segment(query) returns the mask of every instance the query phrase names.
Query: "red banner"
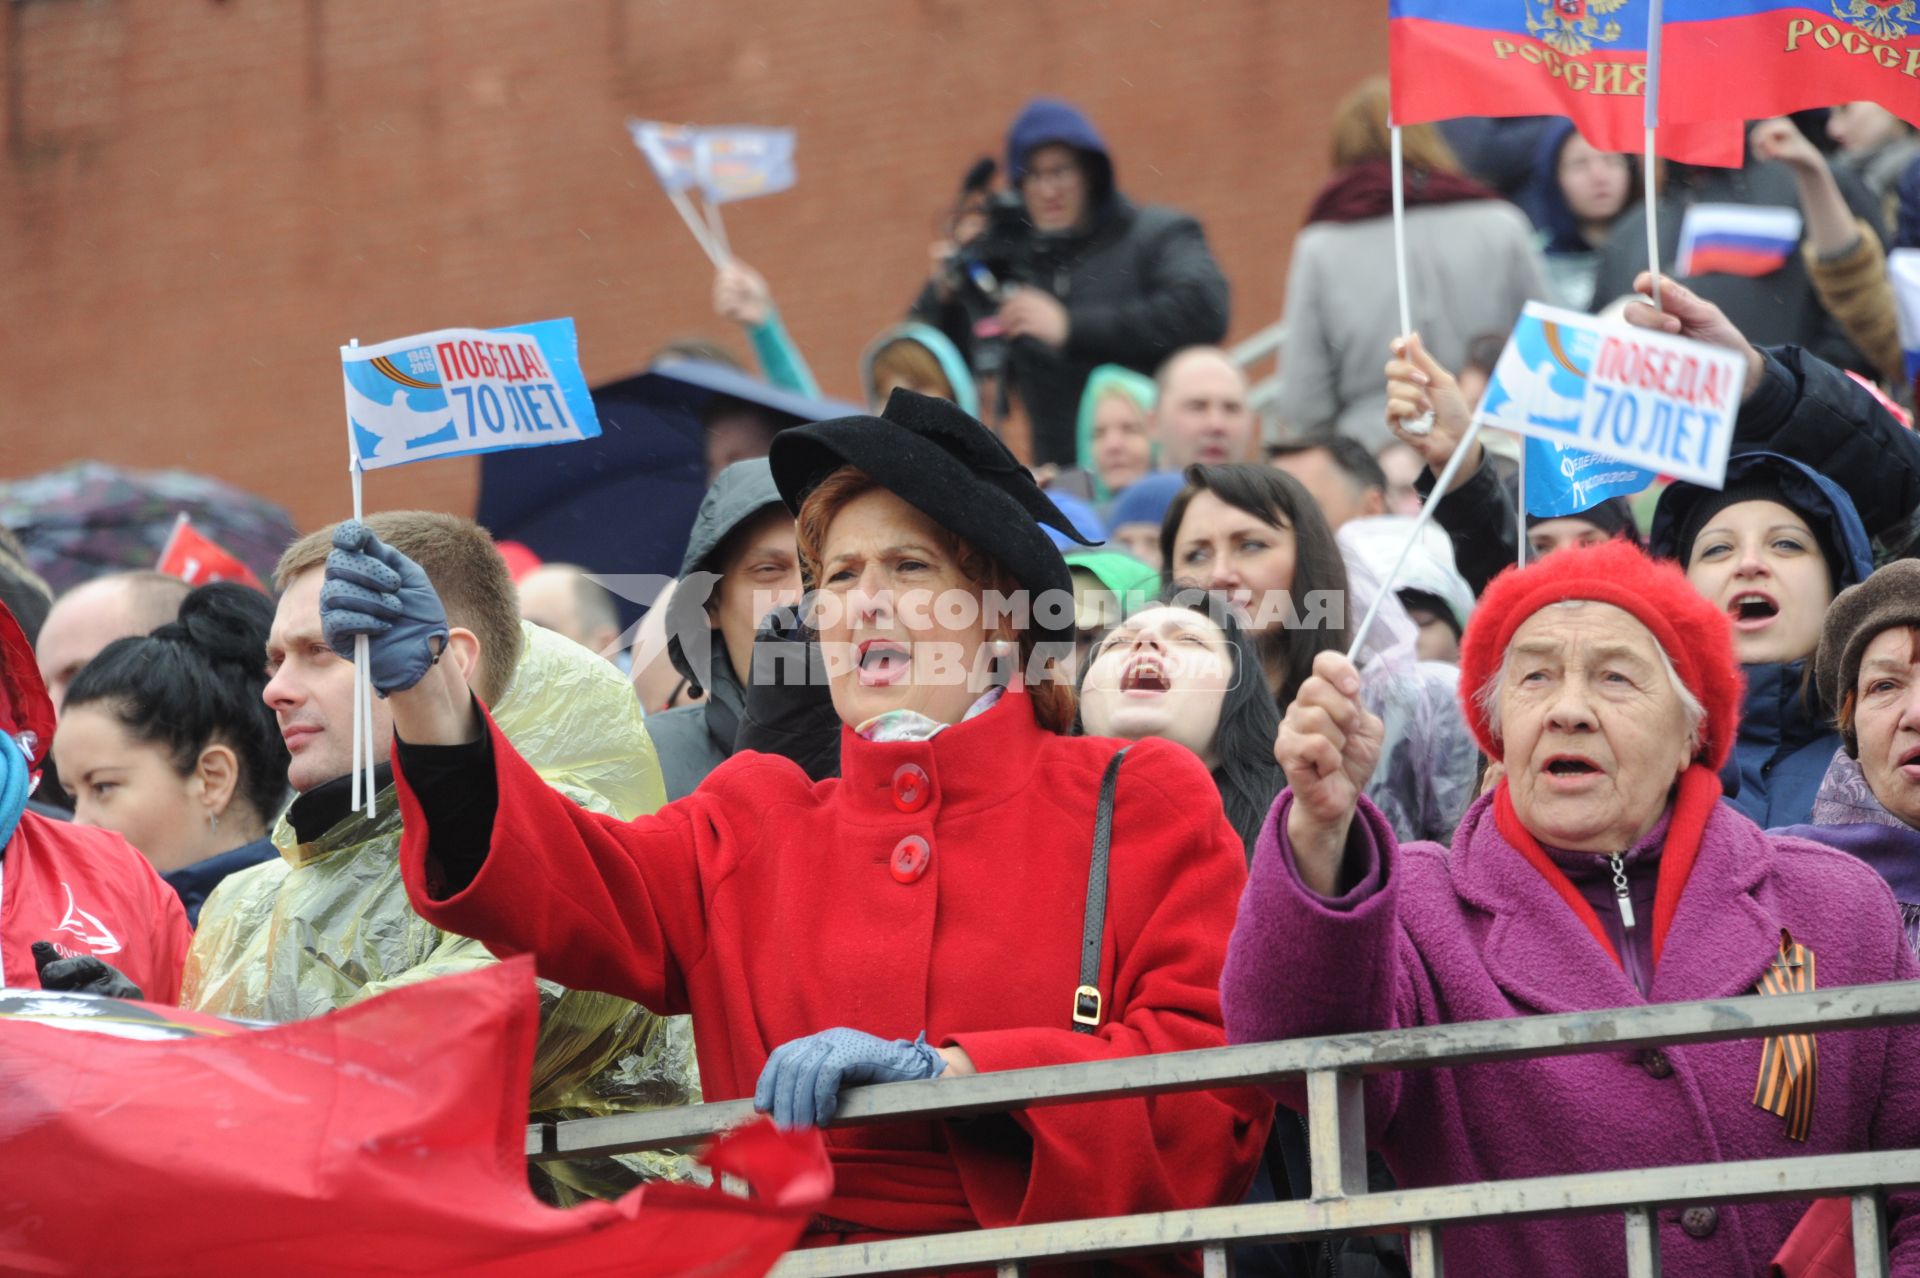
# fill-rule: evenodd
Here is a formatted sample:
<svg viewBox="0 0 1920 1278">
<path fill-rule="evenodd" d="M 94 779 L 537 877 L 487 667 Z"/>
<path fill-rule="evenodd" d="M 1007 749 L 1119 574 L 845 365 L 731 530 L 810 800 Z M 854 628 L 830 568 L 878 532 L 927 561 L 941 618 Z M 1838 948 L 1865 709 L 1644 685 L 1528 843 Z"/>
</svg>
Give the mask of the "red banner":
<svg viewBox="0 0 1920 1278">
<path fill-rule="evenodd" d="M 1611 4 L 1604 15 L 1577 0 L 1390 0 L 1389 37 L 1393 121 L 1403 125 L 1468 116 L 1556 115 L 1570 119 L 1592 146 L 1608 152 L 1639 154 L 1643 149 L 1648 68 L 1646 4 Z M 1670 124 L 1663 99 L 1655 150 L 1671 160 L 1736 168 L 1744 161 L 1744 128 L 1737 118 L 1721 116 L 1725 123 Z"/>
<path fill-rule="evenodd" d="M 185 514 L 181 513 L 156 565 L 157 571 L 179 578 L 196 587 L 216 581 L 234 581 L 265 592 L 264 586 L 246 564 L 196 529 Z"/>
<path fill-rule="evenodd" d="M 818 1132 L 782 1133 L 763 1122 L 718 1142 L 707 1162 L 750 1183 L 753 1199 L 688 1185 L 651 1184 L 620 1199 L 554 1211 L 530 1195 L 524 1158 L 526 1103 L 538 1013 L 531 959 L 520 957 L 474 972 L 403 988 L 312 1021 L 214 1036 L 141 1041 L 32 1022 L 19 1008 L 0 1018 L 0 1077 L 6 1080 L 0 1132 L 6 1174 L 6 1227 L 0 1230 L 0 1271 L 48 1274 L 256 1275 L 261 1274 L 666 1275 L 760 1278 L 795 1241 L 831 1187 L 832 1176 Z M 36 993 L 51 1017 L 77 998 Z M 128 1006 L 93 999 L 95 1020 Z"/>
<path fill-rule="evenodd" d="M 1855 100 L 1871 100 L 1920 127 L 1920 14 L 1911 3 L 1847 0 L 1666 0 L 1660 106 L 1662 120 L 1690 121 L 1758 119 Z"/>
</svg>

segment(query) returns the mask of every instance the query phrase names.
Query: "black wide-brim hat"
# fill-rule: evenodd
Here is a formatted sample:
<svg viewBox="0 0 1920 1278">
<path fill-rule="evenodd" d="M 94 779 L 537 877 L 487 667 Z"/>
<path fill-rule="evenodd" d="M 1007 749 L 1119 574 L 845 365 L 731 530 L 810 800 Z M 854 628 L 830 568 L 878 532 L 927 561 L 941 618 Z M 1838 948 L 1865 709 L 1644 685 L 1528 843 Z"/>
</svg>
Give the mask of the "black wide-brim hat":
<svg viewBox="0 0 1920 1278">
<path fill-rule="evenodd" d="M 808 494 L 829 475 L 846 466 L 854 467 L 980 552 L 997 560 L 1032 598 L 1028 614 L 1037 639 L 1069 639 L 1073 636 L 1072 580 L 1060 550 L 1042 529 L 1042 523 L 1085 545 L 1091 545 L 1034 482 L 1031 474 L 996 436 L 953 403 L 896 388 L 880 416 L 848 416 L 790 428 L 775 436 L 769 458 L 776 485 L 787 507 L 797 515 Z M 1049 591 L 1064 591 L 1064 609 L 1033 607 Z"/>
</svg>

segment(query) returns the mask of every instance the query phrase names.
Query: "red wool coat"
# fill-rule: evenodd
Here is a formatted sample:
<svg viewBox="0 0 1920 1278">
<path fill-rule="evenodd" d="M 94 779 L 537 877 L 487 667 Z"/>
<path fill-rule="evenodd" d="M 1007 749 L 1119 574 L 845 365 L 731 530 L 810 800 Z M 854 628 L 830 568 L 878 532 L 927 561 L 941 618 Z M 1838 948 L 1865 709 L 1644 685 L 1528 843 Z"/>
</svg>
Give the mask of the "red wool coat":
<svg viewBox="0 0 1920 1278">
<path fill-rule="evenodd" d="M 1244 856 L 1203 765 L 1178 745 L 1146 740 L 1129 753 L 1118 782 L 1101 982 L 1106 1018 L 1095 1035 L 1070 1030 L 1100 774 L 1119 743 L 1051 734 L 1035 724 L 1029 697 L 1012 693 L 984 714 L 921 742 L 874 743 L 843 731 L 841 778 L 814 784 L 788 759 L 744 753 L 726 762 L 692 795 L 630 824 L 582 811 L 546 787 L 489 724 L 499 798 L 488 857 L 471 885 L 442 901 L 426 892 L 428 832 L 418 800 L 398 769 L 404 877 L 416 910 L 437 926 L 483 939 L 497 954 L 534 953 L 542 976 L 631 998 L 660 1013 L 692 1013 L 704 1091 L 709 1101 L 749 1097 L 772 1049 L 786 1041 L 835 1026 L 963 1048 L 982 1072 L 1222 1045 L 1217 986 L 1244 874 Z M 1039 1108 L 1011 1117 L 829 1131 L 837 1188 L 822 1214 L 847 1235 L 906 1234 L 1238 1202 L 1256 1165 L 1272 1106 L 1256 1091 L 1239 1089 Z"/>
</svg>

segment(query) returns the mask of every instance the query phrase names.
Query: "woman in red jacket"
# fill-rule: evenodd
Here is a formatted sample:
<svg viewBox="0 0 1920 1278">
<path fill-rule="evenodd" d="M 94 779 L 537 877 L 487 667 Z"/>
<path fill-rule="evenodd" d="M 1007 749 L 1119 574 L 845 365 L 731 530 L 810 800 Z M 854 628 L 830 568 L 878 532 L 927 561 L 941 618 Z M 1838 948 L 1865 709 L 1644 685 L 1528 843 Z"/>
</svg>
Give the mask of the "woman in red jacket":
<svg viewBox="0 0 1920 1278">
<path fill-rule="evenodd" d="M 659 1013 L 692 1012 L 707 1099 L 748 1097 L 789 1125 L 826 1120 L 842 1086 L 1202 1048 L 1224 1042 L 1216 990 L 1245 860 L 1203 765 L 1177 744 L 1137 743 L 1119 770 L 1095 991 L 1079 992 L 1097 796 L 1120 742 L 1067 736 L 1073 697 L 1047 660 L 1072 644 L 1071 578 L 1039 521 L 1072 531 L 1005 447 L 953 405 L 897 391 L 882 418 L 854 417 L 783 431 L 771 459 L 811 581 L 834 707 L 842 720 L 841 777 L 814 784 L 786 758 L 737 754 L 690 796 L 629 824 L 583 812 L 546 788 L 434 656 L 446 627 L 430 588 L 411 563 L 349 524 L 339 531 L 322 602 L 328 641 L 341 652 L 368 634 L 373 682 L 391 701 L 404 826 L 402 864 L 416 910 L 439 926 L 481 938 L 499 953 L 534 952 L 544 976 L 633 998 Z M 830 1130 L 837 1188 L 815 1232 L 838 1241 L 1237 1202 L 1254 1168 L 1271 1108 L 1250 1090 L 1044 1107 L 1009 1117 Z M 1017 652 L 1026 678 L 982 679 L 982 671 Z"/>
<path fill-rule="evenodd" d="M 108 831 L 84 828 L 27 810 L 27 800 L 53 737 L 54 713 L 31 648 L 11 613 L 0 605 L 0 987 L 80 989 L 172 1005 L 178 1001 L 181 970 L 192 933 L 179 897 L 123 838 Z"/>
</svg>

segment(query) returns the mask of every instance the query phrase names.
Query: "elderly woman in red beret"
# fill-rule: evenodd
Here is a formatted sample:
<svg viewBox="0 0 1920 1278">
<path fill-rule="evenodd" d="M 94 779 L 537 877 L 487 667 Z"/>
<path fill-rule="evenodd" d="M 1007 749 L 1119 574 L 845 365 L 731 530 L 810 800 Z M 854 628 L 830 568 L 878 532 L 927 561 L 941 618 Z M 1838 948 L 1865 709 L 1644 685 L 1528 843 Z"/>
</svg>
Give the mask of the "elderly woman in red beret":
<svg viewBox="0 0 1920 1278">
<path fill-rule="evenodd" d="M 703 1089 L 709 1101 L 749 1097 L 788 1126 L 825 1122 L 845 1087 L 1222 1045 L 1217 984 L 1246 861 L 1204 765 L 1181 745 L 1137 742 L 1115 771 L 1119 742 L 1071 736 L 1072 688 L 1046 675 L 1046 652 L 1072 649 L 1071 576 L 1040 522 L 1072 530 L 1002 443 L 953 405 L 899 390 L 882 416 L 845 418 L 783 431 L 770 458 L 816 598 L 840 732 L 840 777 L 816 783 L 786 757 L 739 753 L 686 797 L 631 823 L 584 812 L 542 784 L 434 651 L 445 624 L 430 586 L 406 557 L 348 531 L 328 566 L 322 622 L 336 651 L 368 634 L 373 682 L 393 708 L 406 887 L 422 917 L 506 952 L 533 952 L 543 975 L 693 1018 Z M 1013 1116 L 837 1128 L 825 1133 L 837 1180 L 813 1241 L 843 1241 L 1235 1202 L 1253 1175 L 1272 1109 L 1256 1088 L 1039 1108 Z M 993 678 L 996 653 L 1035 677 Z"/>
<path fill-rule="evenodd" d="M 1766 834 L 1722 800 L 1718 772 L 1734 740 L 1741 688 L 1727 617 L 1695 592 L 1679 570 L 1617 542 L 1560 551 L 1495 579 L 1472 618 L 1464 642 L 1460 695 L 1472 728 L 1505 776 L 1469 809 L 1449 849 L 1433 844 L 1401 845 L 1362 792 L 1376 761 L 1382 726 L 1357 703 L 1357 673 L 1338 654 L 1324 654 L 1282 723 L 1275 750 L 1288 782 L 1262 833 L 1222 982 L 1229 1037 L 1239 1042 L 1754 994 L 1764 990 L 1905 980 L 1920 976 L 1888 887 L 1862 862 L 1808 841 Z M 1906 1027 L 1817 1035 L 1817 1071 L 1758 1039 L 1376 1075 L 1366 1082 L 1367 1130 L 1404 1186 L 1920 1145 L 1920 1030 Z M 1453 1228 L 1445 1239 L 1450 1266 L 1484 1278 L 1623 1273 L 1624 1235 L 1616 1219 L 1583 1217 Z M 1664 1274 L 1685 1278 L 1764 1273 L 1807 1204 L 1768 1202 L 1659 1212 Z M 1920 1275 L 1920 1215 L 1913 1195 L 1892 1197 L 1894 1273 Z"/>
</svg>

